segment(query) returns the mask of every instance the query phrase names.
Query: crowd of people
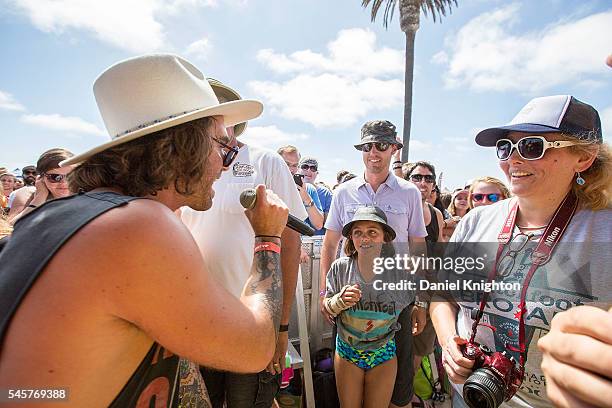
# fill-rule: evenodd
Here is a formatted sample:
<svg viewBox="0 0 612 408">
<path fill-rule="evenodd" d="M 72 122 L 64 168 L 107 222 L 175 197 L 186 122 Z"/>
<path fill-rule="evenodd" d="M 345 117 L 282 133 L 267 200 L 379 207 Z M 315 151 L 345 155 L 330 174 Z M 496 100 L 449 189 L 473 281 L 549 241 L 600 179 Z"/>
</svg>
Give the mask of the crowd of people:
<svg viewBox="0 0 612 408">
<path fill-rule="evenodd" d="M 395 125 L 387 120 L 366 121 L 353 146 L 364 167 L 356 174 L 340 169 L 334 187 L 317 180 L 320 161 L 290 144 L 272 151 L 240 141 L 249 121 L 262 113 L 262 103 L 245 99 L 227 83 L 207 77 L 188 61 L 173 55 L 159 54 L 133 58 L 111 66 L 95 81 L 94 94 L 111 140 L 77 156 L 61 147 L 43 152 L 35 165 L 24 166 L 18 174 L 0 168 L 0 194 L 3 214 L 0 220 L 0 384 L 12 387 L 69 387 L 72 406 L 128 407 L 161 402 L 166 406 L 271 407 L 277 394 L 288 348 L 288 328 L 300 263 L 309 261 L 297 232 L 286 226 L 288 213 L 305 222 L 322 238 L 318 306 L 324 318 L 333 324 L 334 370 L 340 407 L 423 407 L 412 386 L 420 361 L 440 345 L 444 369 L 452 385 L 452 406 L 610 406 L 612 396 L 612 315 L 608 267 L 612 225 L 612 153 L 603 137 L 598 110 L 568 94 L 533 98 L 508 124 L 487 129 L 476 134 L 476 144 L 493 148 L 507 182 L 482 174 L 455 189 L 439 185 L 434 159 L 401 163 L 401 144 Z M 380 274 L 386 282 L 402 282 L 407 272 L 396 266 L 375 272 L 376 258 L 431 255 L 446 242 L 453 244 L 488 242 L 497 245 L 488 280 L 520 283 L 525 289 L 511 293 L 473 293 L 380 289 L 375 284 Z M 499 377 L 498 362 L 475 357 L 474 350 L 491 350 L 515 369 Z M 255 207 L 246 210 L 239 197 L 246 189 L 255 189 Z M 541 288 L 558 297 L 538 295 Z"/>
</svg>

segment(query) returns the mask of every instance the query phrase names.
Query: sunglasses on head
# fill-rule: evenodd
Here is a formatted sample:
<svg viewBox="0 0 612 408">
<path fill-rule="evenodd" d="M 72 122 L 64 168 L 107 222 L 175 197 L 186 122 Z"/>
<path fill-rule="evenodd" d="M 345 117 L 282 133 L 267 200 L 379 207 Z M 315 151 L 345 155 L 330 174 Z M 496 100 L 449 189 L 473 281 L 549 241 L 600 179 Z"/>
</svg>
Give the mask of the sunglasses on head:
<svg viewBox="0 0 612 408">
<path fill-rule="evenodd" d="M 318 167 L 314 165 L 302 164 L 300 167 L 301 170 L 306 170 L 310 169 L 311 171 L 316 172 L 318 169 Z"/>
<path fill-rule="evenodd" d="M 44 176 L 50 183 L 54 184 L 63 182 L 66 178 L 65 174 L 45 173 Z"/>
<path fill-rule="evenodd" d="M 576 145 L 580 142 L 566 141 L 548 141 L 542 136 L 527 136 L 520 139 L 515 143 L 508 139 L 501 139 L 496 142 L 496 151 L 498 159 L 504 161 L 509 159 L 514 149 L 516 149 L 521 157 L 526 160 L 537 160 L 542 158 L 547 150 L 553 148 L 562 148 Z"/>
<path fill-rule="evenodd" d="M 500 200 L 501 198 L 501 194 L 493 193 L 489 194 L 473 193 L 471 196 L 472 200 L 475 201 L 479 202 L 484 200 L 485 198 L 490 202 L 494 203 Z"/>
<path fill-rule="evenodd" d="M 427 183 L 434 183 L 436 178 L 432 175 L 412 174 L 410 177 L 411 181 L 415 182 L 419 182 L 424 181 Z"/>
<path fill-rule="evenodd" d="M 213 137 L 212 139 L 224 148 L 222 150 L 223 157 L 222 155 L 223 167 L 229 167 L 232 163 L 236 157 L 239 151 L 238 147 L 231 147 L 228 145 Z"/>
<path fill-rule="evenodd" d="M 390 143 L 386 142 L 374 142 L 369 143 L 366 143 L 360 146 L 361 150 L 364 152 L 369 152 L 371 151 L 373 146 L 375 146 L 378 151 L 383 152 L 387 150 L 388 150 L 391 145 Z"/>
</svg>

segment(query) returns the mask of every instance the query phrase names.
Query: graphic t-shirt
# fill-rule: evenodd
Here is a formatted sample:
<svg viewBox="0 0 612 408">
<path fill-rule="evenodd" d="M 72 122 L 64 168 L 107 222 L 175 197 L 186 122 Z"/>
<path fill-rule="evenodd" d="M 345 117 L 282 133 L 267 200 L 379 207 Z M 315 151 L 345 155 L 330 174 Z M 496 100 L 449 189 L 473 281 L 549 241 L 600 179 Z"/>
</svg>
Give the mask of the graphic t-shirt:
<svg viewBox="0 0 612 408">
<path fill-rule="evenodd" d="M 600 211 L 580 210 L 575 214 L 557 246 L 549 262 L 539 267 L 533 276 L 526 293 L 525 328 L 525 339 L 527 351 L 524 380 L 517 394 L 502 406 L 511 407 L 549 407 L 553 404 L 547 399 L 545 378 L 541 368 L 542 354 L 537 348 L 537 341 L 550 331 L 550 323 L 555 314 L 579 305 L 588 304 L 608 309 L 612 304 L 612 276 L 609 272 L 612 256 L 610 249 L 612 238 L 612 208 Z M 518 353 L 511 348 L 518 349 L 520 290 L 492 291 L 481 322 L 496 327 L 495 331 L 483 326 L 478 329 L 476 341 L 487 345 L 490 349 L 499 351 L 508 350 L 519 362 Z M 488 250 L 490 267 L 493 263 L 497 245 L 497 237 L 506 219 L 513 200 L 506 200 L 492 205 L 475 208 L 464 217 L 451 238 L 458 246 L 478 242 L 495 250 Z M 519 282 L 521 287 L 531 265 L 531 255 L 544 231 L 525 231 L 528 238 L 516 227 L 513 233 L 513 240 L 502 253 L 500 265 L 509 265 L 504 270 L 508 275 L 494 278 L 499 282 Z M 470 311 L 478 307 L 481 294 L 474 291 L 464 290 L 455 293 L 455 299 L 459 306 L 457 325 L 458 334 L 464 338 L 470 338 L 472 322 Z M 460 392 L 462 386 L 454 385 Z M 510 248 L 515 252 L 507 253 Z"/>
<path fill-rule="evenodd" d="M 236 297 L 240 298 L 245 283 L 248 279 L 253 261 L 254 232 L 239 199 L 241 192 L 248 188 L 253 188 L 260 184 L 264 184 L 281 198 L 287 205 L 291 214 L 301 219 L 305 219 L 307 214 L 289 170 L 282 157 L 275 152 L 250 145 L 243 145 L 230 169 L 222 173 L 221 177 L 212 185 L 215 192 L 212 207 L 206 211 L 197 211 L 187 207 L 181 207 L 181 219 L 190 231 L 203 256 L 208 269 L 222 285 Z"/>
<path fill-rule="evenodd" d="M 333 262 L 327 277 L 326 288 L 326 297 L 330 297 L 339 292 L 343 286 L 359 283 L 362 294 L 361 298 L 355 306 L 340 313 L 336 321 L 339 336 L 343 341 L 359 350 L 373 350 L 381 347 L 389 341 L 400 328 L 398 321 L 399 314 L 408 305 L 414 301 L 415 292 L 408 290 L 376 290 L 381 287 L 377 281 L 397 283 L 406 278 L 406 272 L 395 269 L 385 270 L 381 275 L 375 275 L 372 281 L 366 282 L 360 274 L 356 258 L 342 257 Z"/>
</svg>

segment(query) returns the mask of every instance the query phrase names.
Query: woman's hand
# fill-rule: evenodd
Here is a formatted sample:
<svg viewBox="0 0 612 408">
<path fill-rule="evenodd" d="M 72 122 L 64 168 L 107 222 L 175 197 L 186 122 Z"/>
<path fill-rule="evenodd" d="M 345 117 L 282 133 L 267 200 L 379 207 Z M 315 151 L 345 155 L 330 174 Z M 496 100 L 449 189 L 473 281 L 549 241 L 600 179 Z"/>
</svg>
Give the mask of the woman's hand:
<svg viewBox="0 0 612 408">
<path fill-rule="evenodd" d="M 442 361 L 449 378 L 454 384 L 463 384 L 467 379 L 473 370 L 474 361 L 463 356 L 460 346 L 466 344 L 468 341 L 456 335 L 451 335 L 446 339 L 445 343 L 442 347 Z"/>
<path fill-rule="evenodd" d="M 425 327 L 427 323 L 427 308 L 421 307 L 414 305 L 412 308 L 411 313 L 412 335 L 415 336 L 421 334 Z"/>
<path fill-rule="evenodd" d="M 578 306 L 558 314 L 552 319 L 550 332 L 538 341 L 538 348 L 544 353 L 541 367 L 546 377 L 547 395 L 556 407 L 612 407 L 612 309 L 607 311 L 591 306 Z"/>
<path fill-rule="evenodd" d="M 345 303 L 347 306 L 351 307 L 353 306 L 360 300 L 361 296 L 361 291 L 357 282 L 356 284 L 352 285 L 346 289 L 346 291 L 342 294 L 341 298 Z"/>
</svg>

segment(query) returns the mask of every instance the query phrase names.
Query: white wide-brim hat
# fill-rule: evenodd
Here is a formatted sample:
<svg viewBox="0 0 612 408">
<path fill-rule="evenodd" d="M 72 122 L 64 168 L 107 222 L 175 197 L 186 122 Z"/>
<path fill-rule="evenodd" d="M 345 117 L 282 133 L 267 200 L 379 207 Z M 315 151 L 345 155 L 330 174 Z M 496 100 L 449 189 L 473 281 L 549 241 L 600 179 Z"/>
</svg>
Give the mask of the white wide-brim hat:
<svg viewBox="0 0 612 408">
<path fill-rule="evenodd" d="M 156 54 L 137 57 L 122 61 L 106 69 L 96 80 L 93 87 L 95 98 L 106 128 L 111 137 L 110 141 L 61 162 L 60 167 L 79 163 L 102 151 L 152 133 L 201 118 L 213 116 L 223 116 L 225 126 L 232 126 L 258 117 L 264 111 L 261 102 L 253 100 L 239 100 L 220 104 L 205 76 L 193 64 L 178 56 L 170 54 Z"/>
</svg>

